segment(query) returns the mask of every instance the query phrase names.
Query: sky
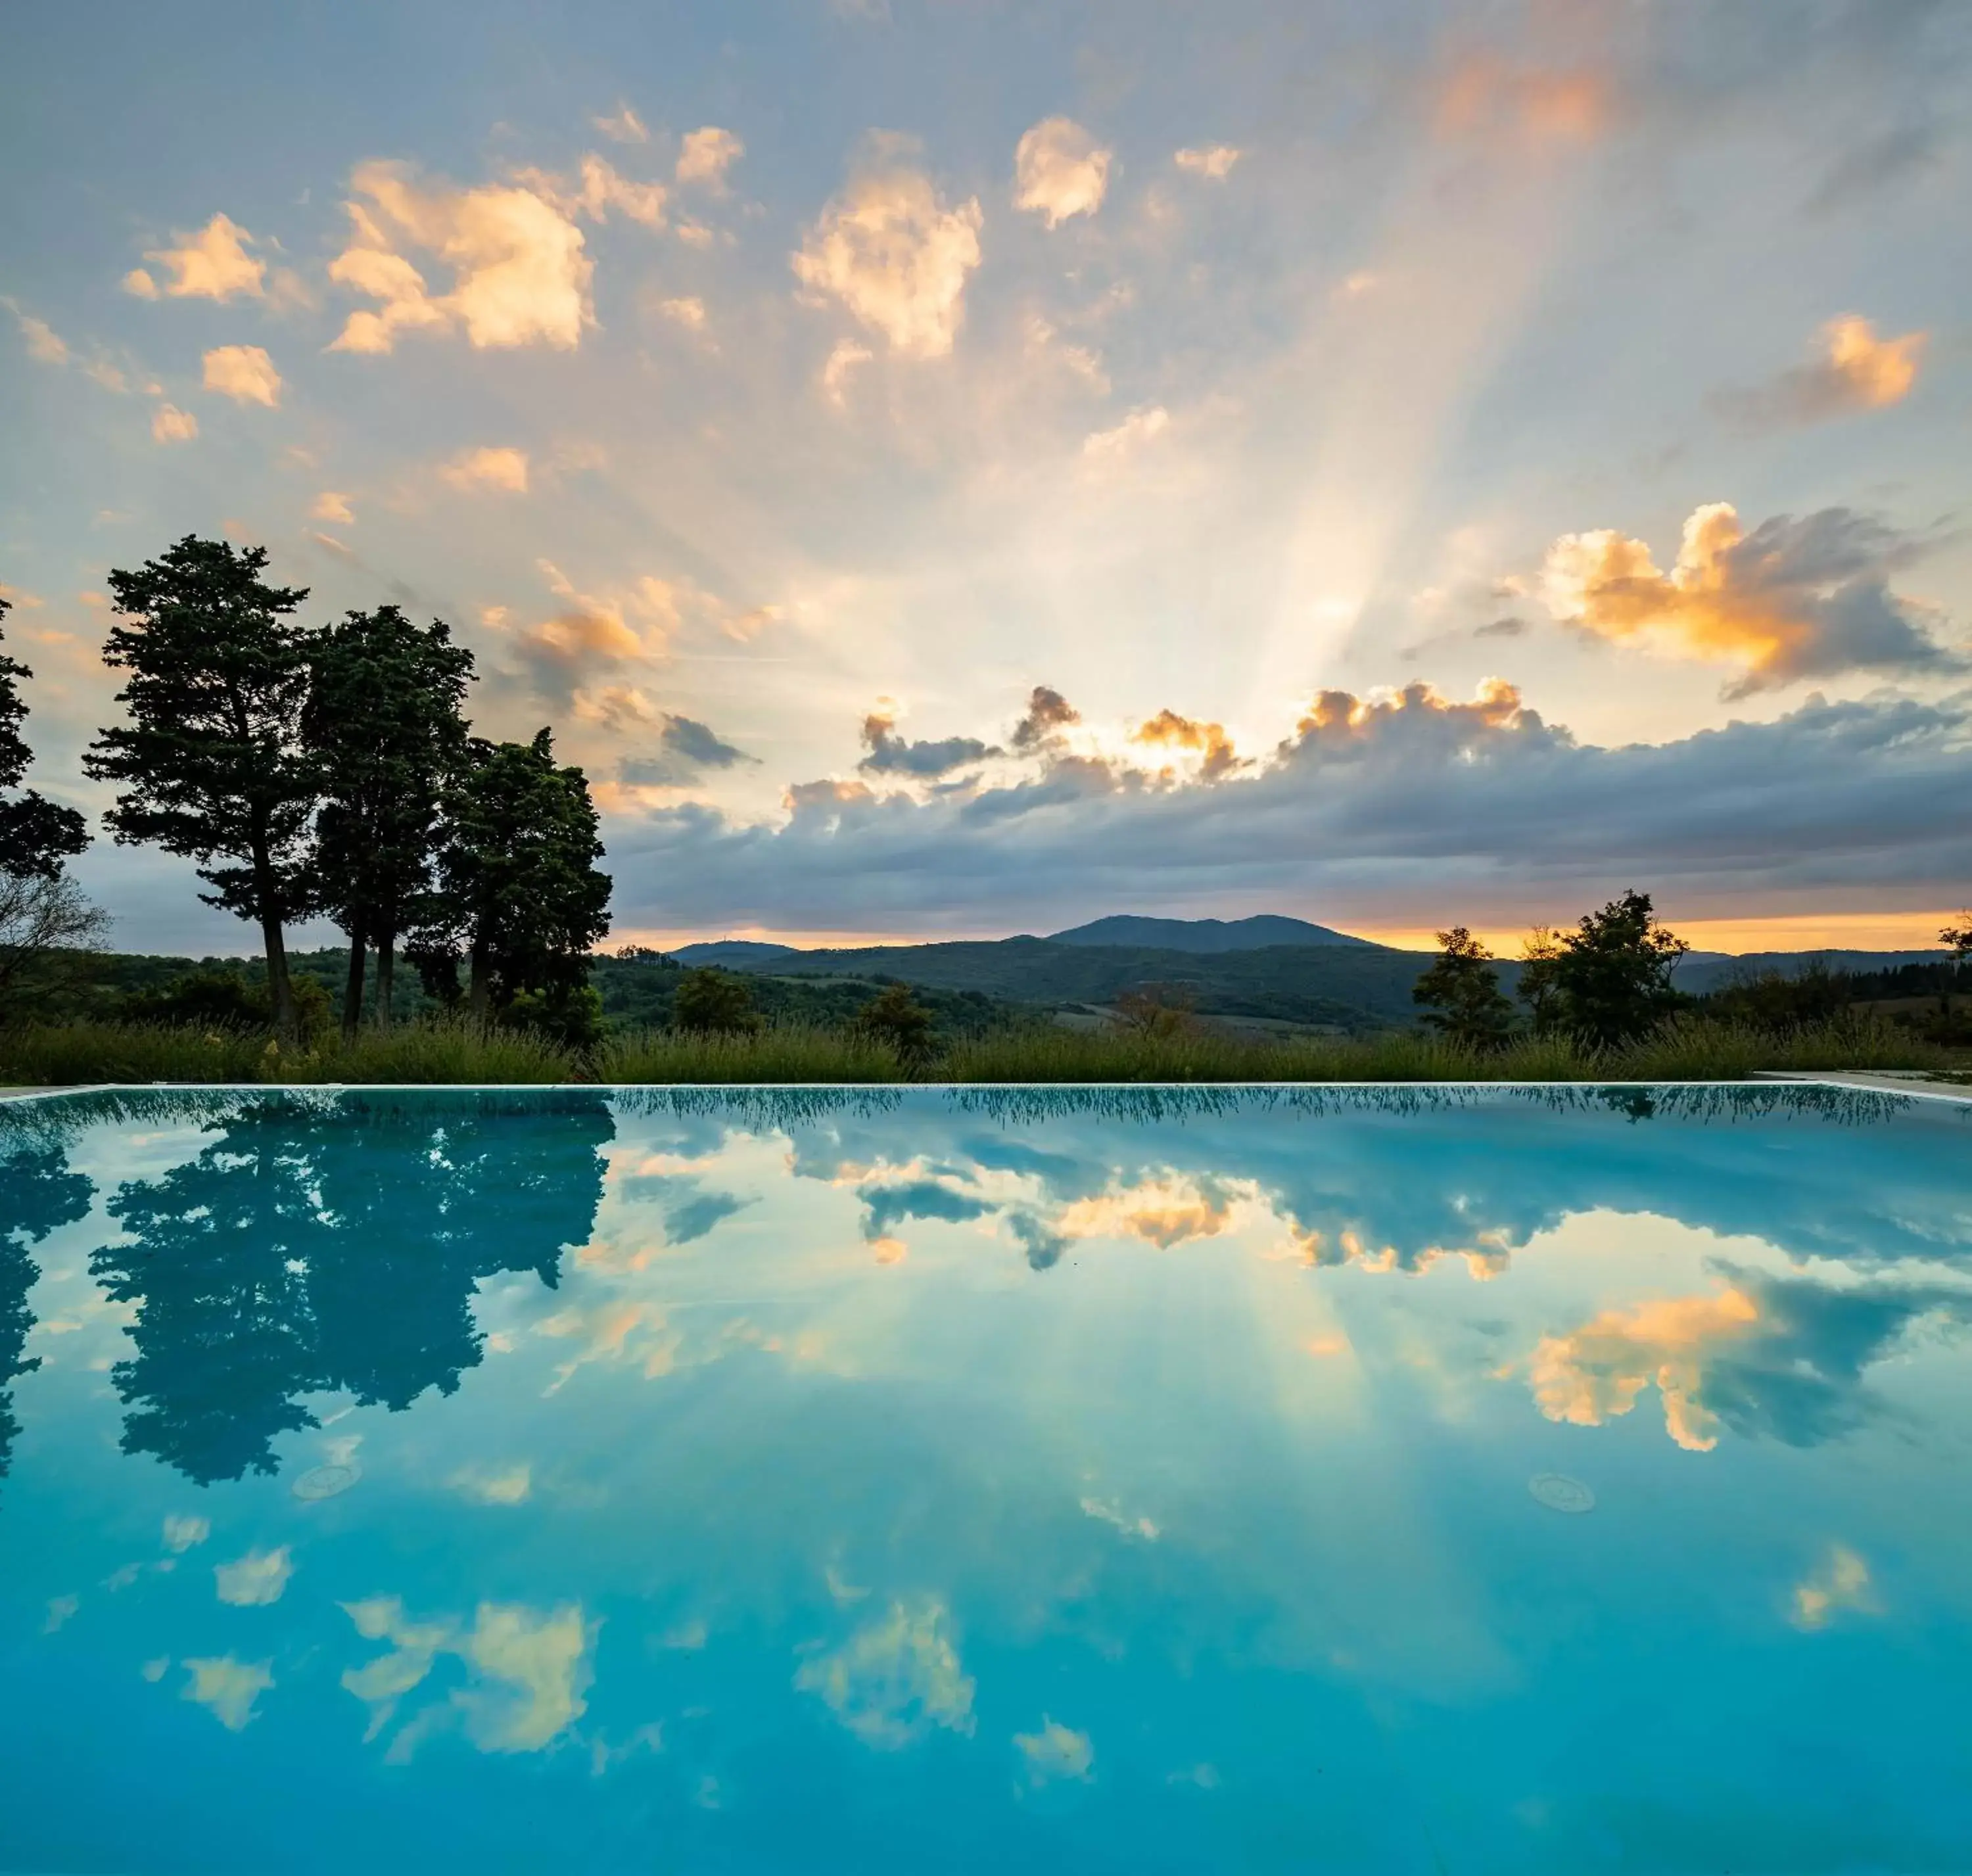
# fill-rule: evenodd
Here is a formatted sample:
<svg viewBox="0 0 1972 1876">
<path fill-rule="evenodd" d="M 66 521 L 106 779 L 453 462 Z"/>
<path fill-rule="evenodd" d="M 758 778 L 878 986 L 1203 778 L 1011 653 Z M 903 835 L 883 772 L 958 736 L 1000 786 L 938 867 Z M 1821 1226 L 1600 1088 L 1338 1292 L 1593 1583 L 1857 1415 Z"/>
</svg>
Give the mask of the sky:
<svg viewBox="0 0 1972 1876">
<path fill-rule="evenodd" d="M 0 158 L 0 550 L 8 650 L 32 666 L 33 785 L 97 814 L 80 752 L 116 712 L 106 580 L 190 533 L 263 545 L 315 623 L 387 602 L 448 621 L 477 657 L 476 728 L 516 737 L 546 725 L 594 785 L 615 884 L 613 942 L 759 935 L 804 944 L 1043 932 L 1115 912 L 1229 917 L 1269 910 L 1411 943 L 1455 921 L 1501 941 L 1640 887 L 1679 929 L 1715 948 L 1922 945 L 1972 892 L 1972 12 L 1949 0 L 1226 1 L 1039 5 L 983 0 L 796 0 L 691 7 L 413 5 L 33 8 L 11 21 Z M 101 837 L 77 867 L 127 950 L 251 950 L 253 928 L 201 905 L 188 863 Z"/>
</svg>

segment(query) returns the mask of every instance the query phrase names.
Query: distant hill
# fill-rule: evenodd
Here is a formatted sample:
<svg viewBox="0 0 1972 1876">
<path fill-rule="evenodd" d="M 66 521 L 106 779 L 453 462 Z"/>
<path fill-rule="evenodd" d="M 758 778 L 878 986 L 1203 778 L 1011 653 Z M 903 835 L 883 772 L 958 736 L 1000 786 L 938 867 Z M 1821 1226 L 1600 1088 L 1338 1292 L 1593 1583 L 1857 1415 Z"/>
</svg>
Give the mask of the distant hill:
<svg viewBox="0 0 1972 1876">
<path fill-rule="evenodd" d="M 667 954 L 671 958 L 688 966 L 709 965 L 746 970 L 782 958 L 805 955 L 798 948 L 769 942 L 734 940 L 723 940 L 691 943 Z"/>
<path fill-rule="evenodd" d="M 1346 947 L 1380 950 L 1389 948 L 1295 918 L 1275 915 L 1260 915 L 1232 921 L 1208 918 L 1190 920 L 1133 915 L 1112 915 L 1049 935 L 1046 942 L 1086 947 L 1151 948 L 1175 952 L 1215 954 L 1287 946 Z"/>
<path fill-rule="evenodd" d="M 1748 953 L 1738 955 L 1695 952 L 1680 963 L 1672 979 L 1679 989 L 1693 994 L 1705 994 L 1731 982 L 1771 973 L 1795 977 L 1817 961 L 1831 971 L 1858 975 L 1876 973 L 1909 964 L 1938 964 L 1947 955 L 1939 947 L 1921 950 L 1881 951 L 1833 949 L 1808 951 Z"/>
</svg>

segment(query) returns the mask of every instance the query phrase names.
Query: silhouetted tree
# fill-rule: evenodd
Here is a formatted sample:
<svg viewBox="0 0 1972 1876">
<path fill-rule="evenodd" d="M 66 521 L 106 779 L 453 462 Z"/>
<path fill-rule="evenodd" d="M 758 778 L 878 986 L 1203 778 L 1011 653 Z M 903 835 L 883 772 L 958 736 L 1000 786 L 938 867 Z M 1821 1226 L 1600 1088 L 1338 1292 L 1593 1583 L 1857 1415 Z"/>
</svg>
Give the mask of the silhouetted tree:
<svg viewBox="0 0 1972 1876">
<path fill-rule="evenodd" d="M 188 536 L 136 571 L 112 570 L 107 581 L 124 623 L 113 628 L 104 648 L 105 662 L 128 675 L 118 700 L 129 711 L 128 726 L 102 731 L 83 761 L 89 774 L 123 788 L 106 819 L 120 843 L 152 843 L 194 860 L 212 891 L 203 899 L 260 925 L 276 1026 L 283 1038 L 295 1036 L 295 1013 L 284 945 L 284 925 L 309 908 L 312 892 L 309 836 L 317 790 L 317 768 L 299 739 L 308 689 L 307 638 L 289 622 L 307 592 L 269 586 L 262 579 L 267 552 Z"/>
<path fill-rule="evenodd" d="M 1632 890 L 1579 920 L 1575 931 L 1560 935 L 1550 956 L 1530 956 L 1522 971 L 1520 993 L 1536 1013 L 1538 1026 L 1546 1032 L 1569 1033 L 1595 1047 L 1618 1047 L 1648 1033 L 1688 1000 L 1671 985 L 1671 972 L 1690 947 L 1657 921 L 1650 896 Z"/>
<path fill-rule="evenodd" d="M 1951 1014 L 1951 986 L 1957 974 L 1972 955 L 1972 911 L 1961 912 L 1954 922 L 1947 925 L 1939 933 L 1939 943 L 1951 953 L 1951 964 L 1941 994 L 1940 1013 L 1948 1019 Z"/>
<path fill-rule="evenodd" d="M 935 1052 L 935 1019 L 932 1011 L 917 1001 L 908 985 L 899 981 L 890 985 L 857 1012 L 850 1026 L 854 1033 L 889 1045 L 908 1063 L 922 1062 Z"/>
<path fill-rule="evenodd" d="M 408 948 L 432 993 L 457 1002 L 461 954 L 469 969 L 463 1000 L 471 1013 L 483 1020 L 504 1010 L 525 992 L 548 1008 L 586 988 L 589 948 L 606 931 L 612 880 L 593 865 L 602 855 L 597 816 L 582 769 L 555 764 L 550 732 L 544 727 L 529 744 L 469 740 L 463 765 L 443 794 L 444 830 L 437 861 L 438 889 L 427 900 L 426 922 Z"/>
<path fill-rule="evenodd" d="M 1514 1017 L 1512 1002 L 1500 989 L 1490 951 L 1462 926 L 1437 933 L 1441 954 L 1413 986 L 1413 1001 L 1429 1008 L 1422 1021 L 1456 1042 L 1475 1049 L 1494 1049 L 1505 1043 Z"/>
<path fill-rule="evenodd" d="M 700 967 L 685 974 L 674 993 L 671 1022 L 677 1029 L 700 1033 L 738 1033 L 760 1028 L 762 1020 L 754 1007 L 752 987 L 742 977 L 708 967 Z"/>
<path fill-rule="evenodd" d="M 1117 994 L 1113 1006 L 1119 1020 L 1132 1033 L 1147 1038 L 1165 1038 L 1183 1034 L 1193 1027 L 1196 995 L 1190 986 L 1152 982 L 1133 987 Z"/>
<path fill-rule="evenodd" d="M 31 789 L 0 802 L 0 873 L 54 880 L 61 873 L 64 860 L 83 851 L 90 840 L 83 817 L 78 811 L 51 802 Z M 29 667 L 10 657 L 0 654 L 0 791 L 18 789 L 33 756 L 21 732 L 28 710 L 18 685 L 33 675 Z M 0 626 L 11 608 L 8 602 L 0 599 Z"/>
<path fill-rule="evenodd" d="M 369 613 L 352 611 L 313 641 L 303 738 L 318 760 L 325 799 L 317 823 L 317 901 L 349 937 L 351 956 L 342 1023 L 344 1039 L 353 1038 L 360 1020 L 367 949 L 374 945 L 377 958 L 375 1022 L 388 1027 L 397 939 L 413 925 L 416 906 L 429 886 L 442 787 L 465 749 L 466 731 L 460 712 L 474 661 L 470 651 L 453 644 L 443 622 L 416 628 L 394 605 Z"/>
<path fill-rule="evenodd" d="M 16 1377 L 39 1368 L 39 1358 L 24 1358 L 24 1342 L 34 1323 L 26 1297 L 40 1274 L 28 1250 L 58 1227 L 87 1215 L 94 1188 L 87 1176 L 70 1170 L 64 1146 L 30 1142 L 0 1153 L 0 1478 L 6 1476 L 19 1425 L 13 1414 L 11 1384 Z"/>
</svg>

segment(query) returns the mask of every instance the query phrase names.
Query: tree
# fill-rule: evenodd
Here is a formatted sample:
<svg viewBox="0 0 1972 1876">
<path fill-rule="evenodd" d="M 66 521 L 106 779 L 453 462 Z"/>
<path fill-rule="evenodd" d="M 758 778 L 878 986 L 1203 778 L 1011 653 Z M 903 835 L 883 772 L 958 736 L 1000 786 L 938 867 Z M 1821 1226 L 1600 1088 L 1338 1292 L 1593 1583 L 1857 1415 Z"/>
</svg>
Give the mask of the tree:
<svg viewBox="0 0 1972 1876">
<path fill-rule="evenodd" d="M 426 902 L 423 924 L 407 949 L 433 993 L 455 1003 L 461 998 L 457 970 L 462 954 L 469 973 L 463 999 L 470 1013 L 483 1022 L 504 1011 L 522 993 L 531 993 L 549 1009 L 586 987 L 589 948 L 606 931 L 612 880 L 593 864 L 602 854 L 596 814 L 581 768 L 555 765 L 550 730 L 544 728 L 529 744 L 468 740 L 462 765 L 443 793 L 445 827 L 436 864 L 437 890 Z"/>
<path fill-rule="evenodd" d="M 1593 1047 L 1617 1047 L 1647 1034 L 1687 1000 L 1671 985 L 1671 972 L 1690 947 L 1657 921 L 1650 896 L 1631 890 L 1579 920 L 1576 931 L 1558 936 L 1552 955 L 1530 958 L 1521 975 L 1520 994 L 1536 1010 L 1537 1026 L 1544 1032 L 1569 1033 Z"/>
<path fill-rule="evenodd" d="M 1422 1020 L 1454 1042 L 1474 1049 L 1494 1049 L 1505 1043 L 1514 1016 L 1512 1003 L 1500 988 L 1490 951 L 1462 926 L 1436 934 L 1441 951 L 1432 966 L 1422 974 L 1412 988 L 1413 1001 L 1430 1007 Z"/>
<path fill-rule="evenodd" d="M 442 621 L 420 629 L 393 605 L 367 613 L 352 610 L 313 641 L 302 738 L 318 762 L 325 801 L 317 821 L 316 902 L 349 936 L 351 955 L 342 1022 L 344 1039 L 353 1039 L 360 1020 L 367 948 L 377 951 L 376 1024 L 388 1028 L 397 939 L 413 925 L 417 902 L 429 886 L 442 788 L 462 757 L 468 739 L 460 712 L 474 663 L 471 652 L 453 644 Z"/>
<path fill-rule="evenodd" d="M 759 1029 L 762 1020 L 753 1008 L 752 988 L 743 979 L 707 966 L 688 971 L 677 986 L 673 1000 L 672 1024 L 677 1029 L 701 1033 L 738 1033 Z"/>
<path fill-rule="evenodd" d="M 1951 997 L 1953 982 L 1972 954 L 1972 911 L 1961 912 L 1955 923 L 1949 924 L 1939 933 L 1939 943 L 1952 954 L 1941 998 L 1941 1014 L 1948 1018 L 1951 1016 Z"/>
<path fill-rule="evenodd" d="M 1519 997 L 1528 1004 L 1533 1026 L 1537 1033 L 1547 1034 L 1552 1031 L 1556 1001 L 1553 966 L 1562 954 L 1562 933 L 1545 925 L 1533 927 L 1522 943 L 1522 967 L 1517 987 Z"/>
<path fill-rule="evenodd" d="M 64 952 L 71 954 L 89 948 L 103 935 L 109 923 L 107 915 L 87 899 L 75 881 L 65 873 L 18 874 L 0 869 L 0 1010 L 7 1010 L 30 982 L 47 987 L 47 964 Z"/>
<path fill-rule="evenodd" d="M 934 1053 L 935 1020 L 932 1012 L 915 999 L 908 984 L 895 981 L 858 1010 L 850 1026 L 853 1033 L 890 1045 L 906 1062 L 921 1062 Z"/>
<path fill-rule="evenodd" d="M 64 860 L 83 850 L 90 840 L 83 817 L 78 811 L 50 802 L 34 791 L 26 791 L 15 799 L 0 801 L 0 874 L 52 880 L 60 874 Z M 17 789 L 33 756 L 21 732 L 28 709 L 18 686 L 33 675 L 29 667 L 10 657 L 0 654 L 0 791 Z M 11 608 L 8 602 L 0 598 L 0 627 Z"/>
<path fill-rule="evenodd" d="M 289 622 L 307 591 L 272 586 L 262 579 L 267 552 L 188 537 L 135 572 L 113 569 L 107 581 L 124 623 L 113 628 L 104 648 L 105 663 L 129 674 L 118 700 L 129 711 L 128 726 L 102 730 L 83 762 L 88 774 L 123 787 L 107 819 L 120 843 L 152 843 L 198 862 L 199 876 L 214 889 L 202 899 L 260 925 L 276 1027 L 284 1040 L 296 1036 L 295 1005 L 285 951 L 284 925 L 309 909 L 312 890 L 309 837 L 317 791 L 317 769 L 299 736 L 309 689 L 307 637 Z"/>
<path fill-rule="evenodd" d="M 1196 996 L 1191 987 L 1180 984 L 1149 983 L 1133 987 L 1117 994 L 1112 1007 L 1118 1018 L 1132 1033 L 1147 1039 L 1163 1039 L 1184 1034 L 1192 1028 Z"/>
</svg>

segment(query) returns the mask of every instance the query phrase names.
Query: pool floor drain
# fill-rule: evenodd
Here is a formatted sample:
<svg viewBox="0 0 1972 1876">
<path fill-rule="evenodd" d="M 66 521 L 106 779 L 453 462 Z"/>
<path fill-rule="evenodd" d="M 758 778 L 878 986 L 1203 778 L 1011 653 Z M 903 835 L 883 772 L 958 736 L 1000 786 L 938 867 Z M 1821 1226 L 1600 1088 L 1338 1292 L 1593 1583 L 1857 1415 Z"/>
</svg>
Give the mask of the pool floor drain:
<svg viewBox="0 0 1972 1876">
<path fill-rule="evenodd" d="M 1528 1482 L 1528 1491 L 1538 1503 L 1556 1512 L 1574 1515 L 1592 1512 L 1596 1502 L 1594 1492 L 1586 1483 L 1570 1476 L 1555 1473 L 1543 1473 L 1534 1475 Z"/>
<path fill-rule="evenodd" d="M 344 1492 L 358 1482 L 361 1476 L 359 1469 L 350 1464 L 333 1463 L 315 1467 L 295 1478 L 290 1490 L 297 1499 L 312 1501 L 328 1499 Z"/>
</svg>

